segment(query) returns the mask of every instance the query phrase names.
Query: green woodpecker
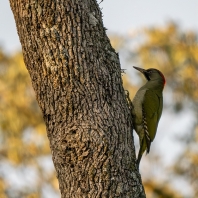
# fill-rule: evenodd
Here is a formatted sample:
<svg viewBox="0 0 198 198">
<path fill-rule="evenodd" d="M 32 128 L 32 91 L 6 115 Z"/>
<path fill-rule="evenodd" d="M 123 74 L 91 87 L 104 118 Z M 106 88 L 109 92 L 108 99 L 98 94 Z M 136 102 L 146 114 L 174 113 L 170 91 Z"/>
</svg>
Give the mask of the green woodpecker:
<svg viewBox="0 0 198 198">
<path fill-rule="evenodd" d="M 162 94 L 165 83 L 166 82 L 164 76 L 159 70 L 151 68 L 146 70 L 141 68 L 135 67 L 134 68 L 139 71 L 144 75 L 147 80 L 147 83 L 138 90 L 133 100 L 133 109 L 132 113 L 134 118 L 134 128 L 138 135 L 139 136 L 140 148 L 138 156 L 137 163 L 138 169 L 139 167 L 140 161 L 142 156 L 145 151 L 146 150 L 149 154 L 151 142 L 154 140 L 156 134 L 158 123 L 162 113 L 163 105 L 163 96 Z"/>
</svg>

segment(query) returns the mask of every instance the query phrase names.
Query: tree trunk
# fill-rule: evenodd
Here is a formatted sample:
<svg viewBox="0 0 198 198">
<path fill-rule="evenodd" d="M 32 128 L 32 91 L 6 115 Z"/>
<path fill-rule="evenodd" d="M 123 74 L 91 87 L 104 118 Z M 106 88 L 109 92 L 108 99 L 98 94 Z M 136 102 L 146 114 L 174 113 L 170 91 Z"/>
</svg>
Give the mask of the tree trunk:
<svg viewBox="0 0 198 198">
<path fill-rule="evenodd" d="M 96 0 L 10 0 L 10 4 L 14 15 L 26 66 L 29 72 L 39 105 L 42 111 L 47 130 L 53 160 L 56 171 L 62 198 L 103 197 L 127 197 L 134 198 L 145 197 L 141 179 L 135 163 L 135 150 L 133 142 L 132 129 L 132 119 L 122 84 L 120 65 L 118 56 L 112 47 L 103 27 L 102 15 Z"/>
</svg>

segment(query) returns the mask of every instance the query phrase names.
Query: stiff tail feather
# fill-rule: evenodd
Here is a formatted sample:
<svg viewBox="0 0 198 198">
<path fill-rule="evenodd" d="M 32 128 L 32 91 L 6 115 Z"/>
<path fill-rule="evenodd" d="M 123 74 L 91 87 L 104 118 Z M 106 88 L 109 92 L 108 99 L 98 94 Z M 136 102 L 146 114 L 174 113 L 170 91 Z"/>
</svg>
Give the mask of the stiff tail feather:
<svg viewBox="0 0 198 198">
<path fill-rule="evenodd" d="M 137 166 L 139 170 L 139 168 L 140 162 L 143 154 L 147 147 L 147 144 L 145 136 L 142 140 L 141 144 L 140 145 L 140 149 L 138 155 L 137 162 Z"/>
</svg>

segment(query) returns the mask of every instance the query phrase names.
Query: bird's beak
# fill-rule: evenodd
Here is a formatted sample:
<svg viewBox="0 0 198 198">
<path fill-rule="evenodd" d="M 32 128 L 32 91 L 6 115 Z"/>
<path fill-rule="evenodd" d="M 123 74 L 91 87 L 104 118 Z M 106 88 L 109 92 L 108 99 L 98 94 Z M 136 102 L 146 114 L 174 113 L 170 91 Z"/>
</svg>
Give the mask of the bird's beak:
<svg viewBox="0 0 198 198">
<path fill-rule="evenodd" d="M 144 74 L 146 71 L 147 70 L 137 67 L 134 66 L 132 67 Z"/>
</svg>

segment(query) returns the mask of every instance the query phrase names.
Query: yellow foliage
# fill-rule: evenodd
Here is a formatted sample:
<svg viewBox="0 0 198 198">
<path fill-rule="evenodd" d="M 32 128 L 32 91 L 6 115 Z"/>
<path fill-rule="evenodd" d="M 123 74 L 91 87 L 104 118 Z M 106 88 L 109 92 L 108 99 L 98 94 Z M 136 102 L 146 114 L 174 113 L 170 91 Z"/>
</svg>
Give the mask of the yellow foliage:
<svg viewBox="0 0 198 198">
<path fill-rule="evenodd" d="M 124 36 L 116 35 L 112 35 L 110 40 L 112 45 L 114 49 L 119 50 L 119 49 L 123 49 L 124 45 L 125 45 L 126 41 Z"/>
<path fill-rule="evenodd" d="M 7 198 L 7 196 L 5 192 L 5 191 L 7 187 L 4 181 L 0 178 L 0 197 L 3 198 Z"/>
<path fill-rule="evenodd" d="M 39 173 L 43 171 L 37 159 L 40 157 L 50 155 L 49 143 L 47 138 L 46 131 L 42 116 L 36 100 L 34 91 L 33 91 L 29 75 L 24 64 L 22 54 L 19 53 L 9 56 L 5 54 L 0 49 L 0 139 L 1 143 L 0 150 L 2 164 L 5 161 L 13 166 L 18 171 L 17 167 L 35 167 Z M 18 189 L 23 195 L 23 197 L 32 198 L 42 197 L 40 196 L 41 190 L 36 190 L 36 192 L 31 192 L 36 188 L 34 185 L 30 191 Z M 7 186 L 3 177 L 0 181 L 0 197 L 3 198 L 8 196 L 4 193 L 11 188 Z M 48 176 L 43 178 L 40 174 L 41 182 L 38 187 L 39 189 L 45 182 L 53 186 L 54 181 L 49 180 Z M 54 180 L 56 179 L 54 171 L 49 175 L 54 175 Z"/>
<path fill-rule="evenodd" d="M 49 148 L 48 141 L 46 135 L 45 126 L 43 122 L 41 113 L 35 99 L 35 95 L 31 85 L 30 79 L 27 71 L 23 62 L 23 58 L 21 53 L 16 54 L 10 57 L 6 56 L 1 51 L 0 67 L 1 65 L 0 74 L 0 116 L 1 118 L 0 123 L 0 127 L 3 140 L 2 148 L 4 157 L 7 156 L 10 161 L 17 163 L 25 162 L 27 157 L 29 156 L 35 157 L 39 155 L 45 154 L 49 154 Z M 31 137 L 31 141 L 29 146 L 28 141 L 24 141 L 24 136 L 31 132 L 32 130 L 35 135 Z M 43 149 L 37 147 L 37 137 L 42 135 L 44 140 L 42 144 Z"/>
<path fill-rule="evenodd" d="M 41 197 L 37 194 L 30 194 L 25 197 L 27 198 L 39 198 Z"/>
<path fill-rule="evenodd" d="M 155 198 L 153 197 L 160 198 L 182 198 L 182 196 L 177 192 L 170 188 L 169 184 L 164 182 L 162 183 L 150 180 L 148 180 L 144 182 L 144 185 L 147 196 L 147 198 Z"/>
<path fill-rule="evenodd" d="M 198 101 L 198 92 L 195 90 L 198 90 L 198 48 L 196 35 L 192 32 L 188 32 L 184 33 L 180 31 L 178 27 L 175 24 L 171 23 L 163 29 L 158 28 L 148 29 L 145 30 L 146 37 L 146 41 L 140 46 L 138 50 L 138 54 L 141 64 L 145 68 L 157 68 L 161 70 L 164 74 L 166 78 L 168 87 L 169 85 L 175 94 L 179 92 L 181 96 L 185 97 L 189 100 L 194 101 Z M 182 103 L 182 101 L 176 101 L 176 103 Z"/>
<path fill-rule="evenodd" d="M 198 197 L 198 184 L 197 180 L 198 176 L 198 125 L 198 61 L 198 49 L 197 40 L 198 38 L 195 32 L 190 31 L 186 32 L 181 31 L 177 25 L 173 23 L 169 23 L 168 25 L 162 28 L 148 28 L 141 31 L 142 41 L 137 48 L 132 49 L 126 42 L 127 38 L 118 40 L 119 36 L 113 37 L 114 46 L 117 46 L 120 42 L 125 48 L 125 53 L 132 55 L 129 57 L 130 63 L 132 66 L 136 60 L 139 67 L 142 67 L 146 69 L 151 68 L 157 68 L 164 74 L 166 79 L 165 94 L 165 105 L 172 105 L 168 107 L 171 108 L 177 112 L 188 109 L 191 109 L 195 116 L 195 121 L 192 119 L 192 125 L 189 129 L 187 136 L 184 137 L 186 144 L 183 142 L 184 153 L 180 157 L 175 165 L 175 169 L 172 169 L 174 173 L 180 176 L 190 183 L 194 190 L 194 197 Z M 168 184 L 160 184 L 154 180 L 154 181 L 145 181 L 146 192 L 148 197 L 161 197 L 165 198 L 172 197 L 182 197 L 172 190 Z M 134 96 L 137 89 L 129 80 L 127 76 L 123 74 L 123 82 L 125 89 L 129 90 L 130 94 L 130 98 Z M 168 98 L 169 102 L 166 102 L 166 92 L 172 98 Z M 133 34 L 130 41 L 134 41 L 134 35 Z"/>
</svg>

